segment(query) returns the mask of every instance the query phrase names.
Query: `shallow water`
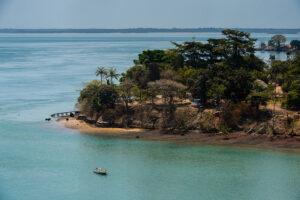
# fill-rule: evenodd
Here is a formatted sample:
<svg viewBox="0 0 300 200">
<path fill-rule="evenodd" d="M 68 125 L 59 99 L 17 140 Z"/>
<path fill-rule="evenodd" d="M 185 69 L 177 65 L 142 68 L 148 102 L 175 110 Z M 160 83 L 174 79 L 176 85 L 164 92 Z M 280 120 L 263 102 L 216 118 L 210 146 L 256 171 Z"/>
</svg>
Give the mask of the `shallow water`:
<svg viewBox="0 0 300 200">
<path fill-rule="evenodd" d="M 147 49 L 172 47 L 169 41 L 182 41 L 194 38 L 205 40 L 209 37 L 220 37 L 220 34 L 0 34 L 0 199 L 7 200 L 57 199 L 70 200 L 91 199 L 130 200 L 201 199 L 206 200 L 216 199 L 295 200 L 300 200 L 300 155 L 296 154 L 270 151 L 207 146 L 189 146 L 164 143 L 113 139 L 79 134 L 75 131 L 58 127 L 54 124 L 43 122 L 44 118 L 55 112 L 73 110 L 77 96 L 84 83 L 94 78 L 94 71 L 98 65 L 116 66 L 121 72 L 127 69 L 140 51 Z M 99 166 L 106 167 L 110 172 L 108 177 L 101 177 L 93 174 L 92 170 Z M 261 40 L 266 40 L 272 36 L 265 34 L 255 34 Z M 289 39 L 300 39 L 300 35 L 289 35 Z M 270 55 L 260 54 L 259 56 L 266 58 Z"/>
</svg>

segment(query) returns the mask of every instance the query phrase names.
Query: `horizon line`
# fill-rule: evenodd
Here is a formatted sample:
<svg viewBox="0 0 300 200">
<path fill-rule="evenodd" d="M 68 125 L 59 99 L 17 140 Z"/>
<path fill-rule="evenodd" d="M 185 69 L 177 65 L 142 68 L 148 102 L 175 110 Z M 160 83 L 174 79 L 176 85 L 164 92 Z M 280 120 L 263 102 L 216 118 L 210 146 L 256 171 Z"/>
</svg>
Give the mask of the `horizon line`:
<svg viewBox="0 0 300 200">
<path fill-rule="evenodd" d="M 174 32 L 174 33 L 178 32 L 220 32 L 225 29 L 233 29 L 253 33 L 291 33 L 295 34 L 300 33 L 300 28 L 236 28 L 232 28 L 226 27 L 222 28 L 214 27 L 190 28 L 179 28 L 175 27 L 171 28 L 151 28 L 139 27 L 137 28 L 0 28 L 0 33 L 159 33 L 159 32 L 163 33 Z"/>
</svg>

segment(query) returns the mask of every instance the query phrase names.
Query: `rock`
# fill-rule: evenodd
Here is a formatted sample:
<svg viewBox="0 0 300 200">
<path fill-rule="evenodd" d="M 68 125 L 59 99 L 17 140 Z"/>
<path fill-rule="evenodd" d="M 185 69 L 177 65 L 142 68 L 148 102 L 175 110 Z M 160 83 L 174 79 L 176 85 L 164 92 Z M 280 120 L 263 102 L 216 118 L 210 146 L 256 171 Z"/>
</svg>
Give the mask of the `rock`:
<svg viewBox="0 0 300 200">
<path fill-rule="evenodd" d="M 79 120 L 83 120 L 84 122 L 87 118 L 87 117 L 83 115 L 79 115 L 77 118 Z"/>
</svg>

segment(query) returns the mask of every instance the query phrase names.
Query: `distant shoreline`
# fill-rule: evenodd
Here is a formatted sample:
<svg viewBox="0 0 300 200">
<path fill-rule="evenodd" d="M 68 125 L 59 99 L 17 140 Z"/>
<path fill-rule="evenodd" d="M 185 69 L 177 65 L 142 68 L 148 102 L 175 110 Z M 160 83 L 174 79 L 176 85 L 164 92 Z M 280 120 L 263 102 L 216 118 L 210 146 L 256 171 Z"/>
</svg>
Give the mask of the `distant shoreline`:
<svg viewBox="0 0 300 200">
<path fill-rule="evenodd" d="M 222 32 L 225 28 L 135 28 L 115 29 L 98 29 L 94 28 L 86 29 L 25 29 L 5 28 L 0 29 L 0 33 L 218 33 Z M 246 32 L 255 33 L 278 34 L 296 34 L 300 33 L 300 28 L 290 29 L 268 28 L 235 28 L 235 29 Z"/>
<path fill-rule="evenodd" d="M 173 142 L 171 143 L 194 145 L 213 145 L 230 146 L 241 147 L 258 148 L 276 150 L 291 151 L 296 152 L 300 152 L 300 136 L 291 137 L 279 136 L 257 135 L 251 135 L 241 132 L 236 132 L 228 135 L 216 134 L 208 134 L 200 133 L 196 131 L 191 131 L 185 134 L 163 134 L 161 131 L 157 130 L 131 129 L 133 128 L 126 129 L 124 128 L 99 128 L 86 123 L 86 122 L 72 118 L 69 118 L 67 121 L 64 117 L 57 121 L 61 126 L 67 128 L 77 130 L 81 133 L 86 134 L 120 138 L 129 139 L 138 139 L 152 141 Z"/>
</svg>

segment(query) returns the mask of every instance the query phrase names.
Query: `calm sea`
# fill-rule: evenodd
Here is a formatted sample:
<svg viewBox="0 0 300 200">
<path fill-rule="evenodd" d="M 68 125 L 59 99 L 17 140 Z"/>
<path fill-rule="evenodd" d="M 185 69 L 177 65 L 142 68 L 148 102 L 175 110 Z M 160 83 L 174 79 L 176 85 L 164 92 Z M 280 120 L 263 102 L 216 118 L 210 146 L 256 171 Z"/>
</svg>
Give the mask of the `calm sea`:
<svg viewBox="0 0 300 200">
<path fill-rule="evenodd" d="M 52 113 L 73 110 L 79 91 L 87 81 L 96 78 L 94 74 L 97 66 L 115 66 L 120 72 L 124 72 L 141 51 L 147 49 L 161 49 L 173 47 L 170 41 L 180 42 L 195 39 L 204 41 L 211 37 L 216 38 L 222 37 L 217 33 L 186 34 L 182 33 L 152 34 L 0 34 L 0 200 L 46 200 L 51 199 L 60 200 L 92 200 L 96 199 L 119 200 L 166 200 L 170 199 L 191 200 L 197 199 L 210 200 L 230 200 L 234 199 L 257 200 L 300 200 L 300 154 L 222 147 L 200 146 L 188 146 L 154 142 L 119 140 L 79 134 L 74 130 L 65 129 L 57 126 L 52 122 L 47 123 L 43 120 Z M 106 177 L 95 176 L 91 171 L 97 166 L 105 166 L 111 173 Z M 266 41 L 272 36 L 267 34 L 253 34 L 260 41 Z M 300 39 L 300 34 L 287 36 L 289 40 Z M 264 59 L 270 58 L 268 53 L 257 54 Z M 277 58 L 284 59 L 285 54 L 279 54 Z"/>
</svg>

